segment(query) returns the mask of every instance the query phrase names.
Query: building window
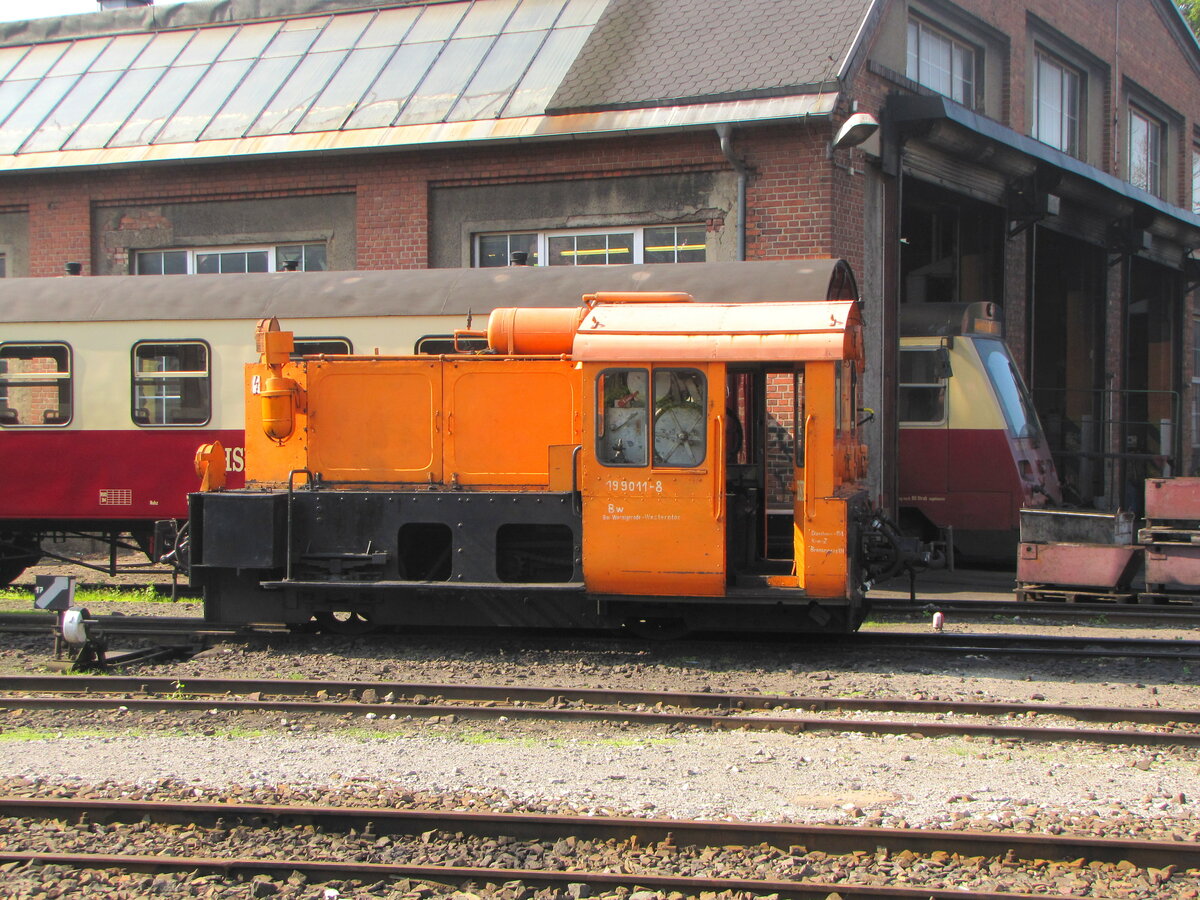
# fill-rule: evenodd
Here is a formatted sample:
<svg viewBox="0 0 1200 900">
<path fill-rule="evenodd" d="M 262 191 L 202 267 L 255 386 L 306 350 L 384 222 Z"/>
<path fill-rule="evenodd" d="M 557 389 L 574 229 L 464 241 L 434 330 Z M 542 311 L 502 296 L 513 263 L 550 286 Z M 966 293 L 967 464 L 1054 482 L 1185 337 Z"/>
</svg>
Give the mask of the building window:
<svg viewBox="0 0 1200 900">
<path fill-rule="evenodd" d="M 1191 387 L 1191 445 L 1194 450 L 1200 450 L 1200 316 L 1192 318 L 1192 364 Z M 1193 471 L 1200 471 L 1200 459 L 1193 458 Z"/>
<path fill-rule="evenodd" d="M 62 426 L 69 424 L 72 416 L 72 378 L 70 349 L 66 344 L 56 343 L 35 344 L 8 342 L 0 345 L 0 425 L 8 427 L 29 427 Z"/>
<path fill-rule="evenodd" d="M 559 266 L 623 264 L 628 263 L 674 263 L 703 262 L 706 258 L 706 227 L 702 224 L 672 226 L 639 227 L 607 230 L 526 232 L 477 235 L 475 250 L 476 267 L 508 266 L 514 253 L 524 254 L 522 264 Z"/>
<path fill-rule="evenodd" d="M 516 233 L 510 234 L 480 235 L 477 241 L 477 267 L 504 267 L 514 261 L 513 254 L 525 254 L 515 260 L 517 264 L 540 265 L 540 255 L 538 251 L 539 235 L 535 233 Z"/>
<path fill-rule="evenodd" d="M 201 425 L 208 422 L 211 414 L 211 392 L 210 354 L 207 344 L 201 341 L 171 342 L 142 341 L 133 346 L 133 381 L 132 416 L 134 423 L 143 426 Z"/>
<path fill-rule="evenodd" d="M 7 254 L 0 253 L 0 278 L 4 278 L 7 277 Z"/>
<path fill-rule="evenodd" d="M 312 243 L 261 247 L 220 249 L 216 248 L 137 251 L 135 257 L 135 274 L 144 275 L 208 274 L 249 273 L 296 270 L 303 271 L 324 271 L 328 267 L 325 243 Z"/>
<path fill-rule="evenodd" d="M 706 229 L 702 224 L 691 226 L 675 226 L 648 228 L 644 230 L 643 263 L 666 263 L 701 262 L 705 261 L 706 245 Z"/>
<path fill-rule="evenodd" d="M 1192 156 L 1192 211 L 1196 214 L 1200 214 L 1200 147 L 1193 147 Z M 3 277 L 2 270 L 0 268 L 0 277 Z"/>
<path fill-rule="evenodd" d="M 325 243 L 314 243 L 312 244 L 297 244 L 277 246 L 275 252 L 275 271 L 326 271 L 328 267 L 327 262 L 327 251 Z"/>
<path fill-rule="evenodd" d="M 1128 179 L 1131 184 L 1157 196 L 1161 196 L 1162 190 L 1161 176 L 1162 170 L 1162 155 L 1166 144 L 1163 139 L 1165 127 L 1163 123 L 1139 109 L 1131 107 L 1129 117 Z"/>
<path fill-rule="evenodd" d="M 1036 67 L 1034 87 L 1034 123 L 1033 136 L 1038 140 L 1073 156 L 1079 156 L 1080 116 L 1083 79 L 1078 71 L 1062 64 L 1046 54 L 1038 53 L 1036 57 Z"/>
<path fill-rule="evenodd" d="M 634 262 L 634 237 L 632 232 L 608 232 L 604 233 L 553 235 L 547 241 L 548 252 L 547 264 L 551 266 L 561 266 L 600 265 L 630 263 Z"/>
<path fill-rule="evenodd" d="M 970 108 L 975 108 L 976 86 L 976 50 L 919 19 L 911 18 L 908 24 L 907 59 L 907 77 Z"/>
</svg>

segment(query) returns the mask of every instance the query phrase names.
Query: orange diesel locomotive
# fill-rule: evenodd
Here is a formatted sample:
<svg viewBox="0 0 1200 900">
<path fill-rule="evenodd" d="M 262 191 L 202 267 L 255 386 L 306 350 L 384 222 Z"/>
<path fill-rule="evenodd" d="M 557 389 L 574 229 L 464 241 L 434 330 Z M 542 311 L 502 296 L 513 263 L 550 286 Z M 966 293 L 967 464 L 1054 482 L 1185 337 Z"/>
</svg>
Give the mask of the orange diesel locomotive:
<svg viewBox="0 0 1200 900">
<path fill-rule="evenodd" d="M 893 569 L 898 549 L 870 508 L 864 487 L 866 453 L 859 436 L 859 385 L 864 359 L 860 314 L 848 268 L 832 300 L 751 303 L 694 302 L 687 293 L 593 293 L 580 308 L 498 308 L 488 319 L 487 350 L 428 356 L 292 356 L 292 334 L 266 319 L 258 330 L 259 363 L 247 366 L 246 487 L 222 491 L 223 451 L 210 446 L 197 455 L 207 489 L 190 497 L 189 533 L 179 536 L 194 587 L 204 590 L 206 618 L 223 623 L 318 623 L 345 632 L 377 626 L 443 623 L 640 629 L 845 631 L 857 628 L 864 616 L 863 593 L 874 569 Z M 791 547 L 778 554 L 766 523 L 782 491 L 791 503 Z"/>
</svg>

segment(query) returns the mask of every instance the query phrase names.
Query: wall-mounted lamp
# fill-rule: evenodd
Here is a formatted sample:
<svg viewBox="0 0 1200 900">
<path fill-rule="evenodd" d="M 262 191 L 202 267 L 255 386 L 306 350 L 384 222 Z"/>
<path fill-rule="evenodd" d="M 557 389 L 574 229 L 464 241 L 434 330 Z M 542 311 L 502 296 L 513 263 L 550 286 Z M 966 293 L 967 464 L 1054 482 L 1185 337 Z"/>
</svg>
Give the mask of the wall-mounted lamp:
<svg viewBox="0 0 1200 900">
<path fill-rule="evenodd" d="M 832 143 L 833 149 L 844 149 L 859 146 L 873 136 L 879 128 L 879 122 L 874 116 L 868 113 L 855 113 L 847 118 L 838 131 Z"/>
</svg>

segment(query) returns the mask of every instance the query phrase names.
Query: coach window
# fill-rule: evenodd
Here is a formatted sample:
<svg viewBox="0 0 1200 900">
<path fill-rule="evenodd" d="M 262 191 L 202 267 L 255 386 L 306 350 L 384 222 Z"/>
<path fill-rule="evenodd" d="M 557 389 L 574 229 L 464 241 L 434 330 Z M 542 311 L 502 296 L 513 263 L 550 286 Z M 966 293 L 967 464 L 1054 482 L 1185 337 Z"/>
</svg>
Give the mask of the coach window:
<svg viewBox="0 0 1200 900">
<path fill-rule="evenodd" d="M 646 369 L 607 369 L 598 376 L 596 388 L 597 406 L 597 458 L 603 464 L 613 466 L 646 466 L 648 457 L 648 373 Z"/>
<path fill-rule="evenodd" d="M 349 339 L 344 338 L 302 337 L 296 337 L 293 343 L 293 352 L 289 355 L 293 359 L 299 359 L 305 356 L 330 355 L 348 355 L 352 353 L 352 345 Z"/>
<path fill-rule="evenodd" d="M 72 388 L 71 351 L 67 345 L 59 343 L 34 344 L 30 343 L 0 343 L 0 425 L 8 427 L 39 427 L 68 425 L 72 416 Z"/>
<path fill-rule="evenodd" d="M 144 341 L 135 345 L 133 352 L 133 401 L 132 416 L 135 423 L 144 426 L 202 425 L 209 421 L 211 413 L 211 394 L 210 352 L 207 344 L 199 341 L 177 342 L 158 342 Z"/>
<path fill-rule="evenodd" d="M 654 411 L 653 444 L 655 465 L 678 467 L 696 467 L 704 461 L 706 453 L 706 379 L 703 373 L 693 369 L 655 368 L 654 373 Z"/>
</svg>

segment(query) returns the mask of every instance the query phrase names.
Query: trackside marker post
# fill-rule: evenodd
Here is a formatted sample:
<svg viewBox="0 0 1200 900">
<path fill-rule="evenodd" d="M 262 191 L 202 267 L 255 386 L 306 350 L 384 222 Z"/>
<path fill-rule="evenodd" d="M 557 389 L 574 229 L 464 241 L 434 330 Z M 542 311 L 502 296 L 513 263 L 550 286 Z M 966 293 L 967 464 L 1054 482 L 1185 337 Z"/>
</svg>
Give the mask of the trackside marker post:
<svg viewBox="0 0 1200 900">
<path fill-rule="evenodd" d="M 73 604 L 75 589 L 75 577 L 63 575 L 36 575 L 35 580 L 34 604 L 37 609 L 60 611 L 65 611 Z"/>
<path fill-rule="evenodd" d="M 62 629 L 64 613 L 73 605 L 75 589 L 75 577 L 64 575 L 35 575 L 34 606 L 38 609 L 55 611 L 57 619 L 55 634 L 55 659 L 59 658 L 62 650 Z"/>
</svg>

